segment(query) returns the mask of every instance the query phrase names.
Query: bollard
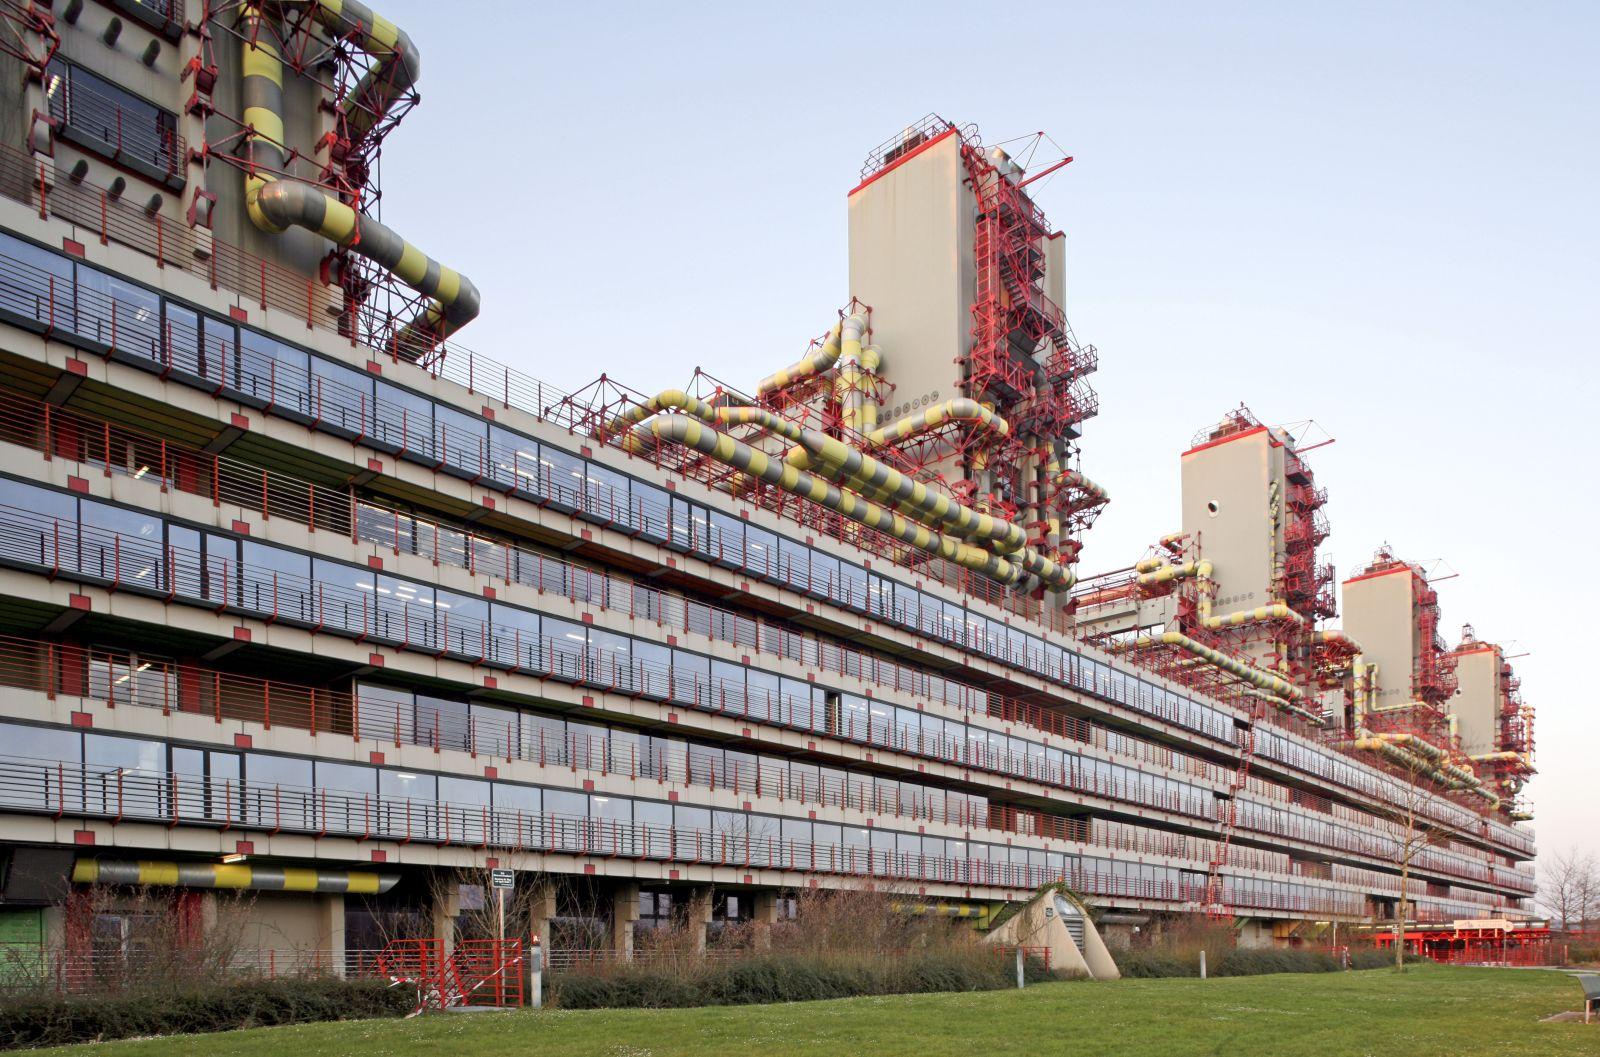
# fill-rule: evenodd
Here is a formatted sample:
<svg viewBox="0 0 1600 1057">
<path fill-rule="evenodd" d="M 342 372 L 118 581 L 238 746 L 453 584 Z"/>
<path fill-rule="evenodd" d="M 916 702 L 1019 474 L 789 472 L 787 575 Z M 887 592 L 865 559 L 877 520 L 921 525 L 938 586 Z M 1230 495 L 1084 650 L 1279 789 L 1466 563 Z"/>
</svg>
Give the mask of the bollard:
<svg viewBox="0 0 1600 1057">
<path fill-rule="evenodd" d="M 529 950 L 528 962 L 531 975 L 530 1000 L 532 1008 L 542 1008 L 543 947 L 536 936 Z"/>
<path fill-rule="evenodd" d="M 1199 953 L 1199 975 L 1201 979 L 1207 979 L 1207 968 L 1206 951 L 1202 948 Z"/>
<path fill-rule="evenodd" d="M 1016 977 L 1018 990 L 1025 988 L 1025 963 L 1023 947 L 1019 945 L 1016 949 Z"/>
</svg>

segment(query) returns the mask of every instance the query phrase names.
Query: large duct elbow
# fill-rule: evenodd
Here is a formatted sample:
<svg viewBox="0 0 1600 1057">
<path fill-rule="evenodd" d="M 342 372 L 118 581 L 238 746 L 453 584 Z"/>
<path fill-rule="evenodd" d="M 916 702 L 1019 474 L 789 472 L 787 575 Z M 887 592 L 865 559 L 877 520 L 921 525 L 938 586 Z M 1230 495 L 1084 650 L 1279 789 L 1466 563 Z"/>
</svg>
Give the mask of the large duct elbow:
<svg viewBox="0 0 1600 1057">
<path fill-rule="evenodd" d="M 477 317 L 482 304 L 479 291 L 469 279 L 423 253 L 382 223 L 358 213 L 352 206 L 319 188 L 281 175 L 287 164 L 283 115 L 283 62 L 261 5 L 247 3 L 241 10 L 240 27 L 244 37 L 241 92 L 245 125 L 246 211 L 255 227 L 274 234 L 298 226 L 372 261 L 429 300 L 402 332 L 400 342 L 432 345 Z M 315 7 L 316 18 L 331 32 L 380 60 L 347 99 L 347 128 L 357 139 L 385 114 L 399 94 L 410 90 L 421 65 L 415 48 L 401 30 L 354 0 L 321 0 Z M 276 3 L 274 10 L 305 5 L 301 3 Z"/>
<path fill-rule="evenodd" d="M 253 199 L 252 217 L 263 230 L 282 231 L 292 227 L 302 227 L 381 266 L 438 306 L 428 323 L 441 323 L 452 333 L 477 316 L 481 306 L 481 294 L 468 278 L 418 251 L 386 225 L 362 215 L 348 205 L 310 185 L 293 180 L 274 180 L 261 184 Z"/>
</svg>

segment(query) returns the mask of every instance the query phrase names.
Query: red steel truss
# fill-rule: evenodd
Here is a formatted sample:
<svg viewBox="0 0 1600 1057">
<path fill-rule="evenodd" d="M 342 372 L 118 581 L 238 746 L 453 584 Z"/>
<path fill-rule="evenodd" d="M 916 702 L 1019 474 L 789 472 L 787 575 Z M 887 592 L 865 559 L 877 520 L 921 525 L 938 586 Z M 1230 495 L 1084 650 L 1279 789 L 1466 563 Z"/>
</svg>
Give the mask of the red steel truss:
<svg viewBox="0 0 1600 1057">
<path fill-rule="evenodd" d="M 26 68 L 26 77 L 39 81 L 60 43 L 59 35 L 55 27 L 55 19 L 48 2 L 42 4 L 26 0 L 0 0 L 0 52 L 22 62 Z"/>
<path fill-rule="evenodd" d="M 420 99 L 414 88 L 397 80 L 398 62 L 380 62 L 356 45 L 356 33 L 332 34 L 319 20 L 320 3 L 273 6 L 276 18 L 255 21 L 290 70 L 317 86 L 327 99 L 333 126 L 315 146 L 315 157 L 307 157 L 287 144 L 278 144 L 287 160 L 284 168 L 271 174 L 313 184 L 364 214 L 375 216 L 382 191 L 374 180 L 384 139 Z M 402 333 L 414 340 L 418 332 L 406 326 L 421 315 L 428 301 L 377 264 L 344 248 L 335 248 L 324 262 L 320 279 L 341 289 L 346 304 L 338 325 L 341 333 L 380 349 L 393 349 L 401 355 L 425 362 L 444 353 L 437 343 L 425 349 L 399 348 Z M 197 91 L 190 108 L 214 117 L 229 130 L 193 151 L 204 166 L 214 159 L 244 172 L 248 165 L 238 151 L 248 134 L 261 135 L 240 116 L 215 107 L 211 94 L 217 76 L 212 33 L 226 34 L 245 47 L 255 42 L 237 26 L 241 0 L 208 1 L 198 30 L 202 42 L 200 60 L 184 76 L 194 76 Z"/>
</svg>

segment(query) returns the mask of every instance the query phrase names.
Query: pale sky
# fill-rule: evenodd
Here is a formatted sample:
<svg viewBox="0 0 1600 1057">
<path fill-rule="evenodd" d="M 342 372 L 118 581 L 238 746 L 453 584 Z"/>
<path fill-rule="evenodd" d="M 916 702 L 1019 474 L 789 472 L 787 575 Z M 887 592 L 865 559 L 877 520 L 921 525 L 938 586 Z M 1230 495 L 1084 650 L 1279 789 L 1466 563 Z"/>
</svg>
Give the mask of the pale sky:
<svg viewBox="0 0 1600 1057">
<path fill-rule="evenodd" d="M 1178 454 L 1193 433 L 1242 400 L 1270 423 L 1316 418 L 1338 441 L 1309 457 L 1331 496 L 1328 553 L 1344 576 L 1386 540 L 1408 559 L 1444 559 L 1460 576 L 1439 584 L 1448 640 L 1469 620 L 1484 638 L 1517 643 L 1525 697 L 1539 707 L 1535 826 L 1545 852 L 1579 843 L 1600 855 L 1600 721 L 1585 667 L 1596 644 L 1594 543 L 1600 518 L 1588 448 L 1600 409 L 1600 215 L 1594 195 L 1600 163 L 1600 7 L 1592 4 L 1031 4 L 1011 8 L 952 3 L 536 5 L 385 0 L 380 9 L 410 33 L 423 53 L 422 104 L 387 141 L 384 219 L 417 245 L 469 274 L 484 292 L 484 312 L 461 343 L 569 390 L 605 371 L 641 390 L 684 384 L 695 364 L 741 385 L 790 360 L 847 299 L 845 198 L 869 149 L 927 112 L 978 125 L 990 143 L 1044 129 L 1077 159 L 1036 193 L 1068 244 L 1067 309 L 1079 338 L 1099 347 L 1102 414 L 1086 427 L 1083 466 L 1114 498 L 1086 543 L 1082 572 L 1125 566 L 1178 521 Z"/>
</svg>

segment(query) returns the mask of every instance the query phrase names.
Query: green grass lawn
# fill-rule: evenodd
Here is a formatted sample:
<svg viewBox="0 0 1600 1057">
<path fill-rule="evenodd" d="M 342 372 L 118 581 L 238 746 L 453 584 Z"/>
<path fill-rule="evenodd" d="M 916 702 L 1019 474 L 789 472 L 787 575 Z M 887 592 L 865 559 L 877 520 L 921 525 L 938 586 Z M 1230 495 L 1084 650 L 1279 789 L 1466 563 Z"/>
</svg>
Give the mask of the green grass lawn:
<svg viewBox="0 0 1600 1057">
<path fill-rule="evenodd" d="M 1399 976 L 1388 970 L 1234 978 L 1052 983 L 1018 991 L 863 998 L 799 1004 L 650 1011 L 557 1011 L 435 1015 L 408 1021 L 369 1021 L 310 1025 L 33 1051 L 85 1057 L 200 1057 L 344 1057 L 351 1054 L 492 1057 L 740 1057 L 763 1055 L 966 1057 L 1185 1057 L 1192 1054 L 1231 1057 L 1541 1057 L 1545 1055 L 1600 1055 L 1600 1025 L 1538 1022 L 1544 1016 L 1578 1007 L 1579 985 L 1569 976 L 1554 972 L 1423 967 Z"/>
</svg>

